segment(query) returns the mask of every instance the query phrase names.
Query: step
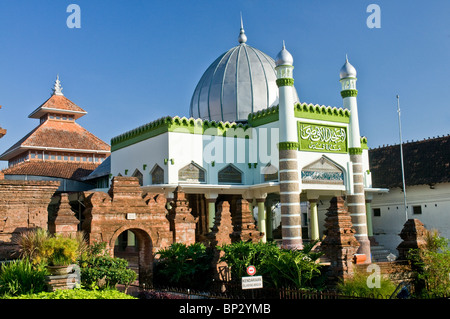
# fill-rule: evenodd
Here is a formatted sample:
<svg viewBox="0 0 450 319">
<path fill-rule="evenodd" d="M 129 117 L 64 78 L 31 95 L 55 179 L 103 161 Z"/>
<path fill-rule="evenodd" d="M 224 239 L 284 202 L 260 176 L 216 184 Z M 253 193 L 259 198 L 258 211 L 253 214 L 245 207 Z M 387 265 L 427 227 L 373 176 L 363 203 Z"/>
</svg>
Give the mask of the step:
<svg viewBox="0 0 450 319">
<path fill-rule="evenodd" d="M 392 252 L 381 245 L 376 245 L 378 246 L 371 246 L 371 250 L 372 260 L 374 262 L 388 261 L 387 256 L 392 253 Z"/>
</svg>

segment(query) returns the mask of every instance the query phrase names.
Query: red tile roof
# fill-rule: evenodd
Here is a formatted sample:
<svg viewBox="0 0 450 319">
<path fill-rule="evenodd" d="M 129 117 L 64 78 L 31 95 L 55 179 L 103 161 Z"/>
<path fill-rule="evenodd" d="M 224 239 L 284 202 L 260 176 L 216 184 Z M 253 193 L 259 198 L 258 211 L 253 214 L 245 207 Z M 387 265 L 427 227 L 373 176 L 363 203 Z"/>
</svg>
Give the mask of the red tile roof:
<svg viewBox="0 0 450 319">
<path fill-rule="evenodd" d="M 406 186 L 442 183 L 446 183 L 450 182 L 450 135 L 419 141 L 404 143 L 403 148 L 405 176 Z M 391 188 L 402 187 L 402 178 L 400 149 L 400 145 L 393 145 L 369 150 L 369 160 L 370 170 L 372 177 L 372 183 L 373 187 Z"/>
<path fill-rule="evenodd" d="M 35 149 L 39 148 L 43 149 L 48 148 L 59 149 L 63 150 L 66 149 L 84 151 L 82 150 L 110 151 L 110 146 L 75 122 L 71 121 L 47 120 L 41 124 L 12 146 L 0 156 L 0 159 L 7 160 L 13 155 L 9 153 L 20 148 L 25 148 L 30 147 Z"/>
<path fill-rule="evenodd" d="M 77 118 L 80 117 L 87 113 L 86 111 L 62 95 L 52 95 L 51 97 L 30 114 L 29 117 L 34 118 L 38 118 L 45 113 L 52 112 L 57 112 L 58 109 L 63 113 L 76 113 L 80 116 L 75 117 Z"/>
<path fill-rule="evenodd" d="M 56 177 L 77 180 L 81 180 L 81 178 L 88 175 L 98 167 L 99 163 L 77 163 L 42 161 L 26 161 L 1 171 L 5 175 L 26 175 L 43 176 Z"/>
</svg>

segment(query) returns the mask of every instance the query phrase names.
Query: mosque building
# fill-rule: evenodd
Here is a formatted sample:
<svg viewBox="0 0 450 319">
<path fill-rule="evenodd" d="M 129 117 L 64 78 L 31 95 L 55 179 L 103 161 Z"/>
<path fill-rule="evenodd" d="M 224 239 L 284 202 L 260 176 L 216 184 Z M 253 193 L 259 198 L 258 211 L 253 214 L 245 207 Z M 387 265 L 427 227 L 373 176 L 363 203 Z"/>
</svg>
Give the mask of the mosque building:
<svg viewBox="0 0 450 319">
<path fill-rule="evenodd" d="M 367 139 L 360 135 L 357 100 L 357 72 L 347 59 L 340 72 L 342 107 L 334 107 L 301 102 L 294 84 L 294 62 L 284 43 L 281 50 L 275 59 L 248 44 L 242 21 L 238 44 L 218 57 L 205 71 L 194 91 L 190 104 L 190 118 L 174 116 L 158 119 L 112 138 L 111 143 L 110 176 L 136 176 L 144 190 L 153 193 L 164 193 L 167 198 L 171 198 L 175 189 L 180 186 L 187 195 L 194 215 L 199 218 L 196 233 L 200 237 L 206 235 L 213 226 L 216 206 L 220 201 L 229 201 L 232 215 L 238 199 L 246 199 L 254 210 L 258 228 L 264 235 L 263 241 L 279 237 L 282 247 L 295 249 L 303 247 L 304 242 L 322 238 L 326 211 L 318 209 L 318 203 L 328 203 L 333 196 L 345 196 L 347 205 L 360 246 L 358 253 L 365 254 L 369 263 L 371 252 L 368 228 L 370 216 L 366 214 L 366 196 L 381 190 L 371 187 L 371 175 L 369 169 Z"/>
<path fill-rule="evenodd" d="M 39 125 L 0 155 L 0 160 L 8 161 L 8 167 L 2 171 L 5 179 L 16 180 L 53 180 L 60 181 L 59 191 L 69 191 L 76 192 L 91 189 L 95 187 L 82 179 L 96 169 L 110 154 L 110 146 L 93 134 L 78 124 L 76 120 L 88 113 L 63 95 L 59 75 L 56 80 L 50 97 L 27 117 L 39 120 Z"/>
</svg>

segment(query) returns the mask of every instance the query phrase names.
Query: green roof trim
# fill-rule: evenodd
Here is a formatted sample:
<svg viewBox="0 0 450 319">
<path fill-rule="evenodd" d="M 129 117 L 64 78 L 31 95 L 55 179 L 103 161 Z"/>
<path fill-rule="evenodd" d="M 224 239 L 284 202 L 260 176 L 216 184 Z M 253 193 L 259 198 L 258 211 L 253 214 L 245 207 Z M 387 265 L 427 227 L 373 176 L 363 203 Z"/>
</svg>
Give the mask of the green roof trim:
<svg viewBox="0 0 450 319">
<path fill-rule="evenodd" d="M 174 116 L 176 117 L 171 117 L 167 116 L 141 126 L 117 136 L 111 139 L 111 151 L 115 151 L 158 135 L 168 132 L 176 132 L 194 134 L 227 136 L 227 132 L 231 136 L 244 138 L 251 137 L 251 133 L 250 126 L 246 124 L 231 122 L 220 122 L 198 119 Z"/>
<path fill-rule="evenodd" d="M 320 105 L 309 103 L 298 103 L 294 105 L 295 117 L 299 118 L 319 120 L 343 123 L 349 123 L 350 117 L 350 110 L 342 108 Z M 270 123 L 278 120 L 279 107 L 278 105 L 270 108 L 249 114 L 248 119 L 248 123 L 253 127 L 254 127 Z"/>
<path fill-rule="evenodd" d="M 361 148 L 364 149 L 368 150 L 369 149 L 368 146 L 368 141 L 367 137 L 363 136 L 362 138 L 361 136 Z"/>
</svg>

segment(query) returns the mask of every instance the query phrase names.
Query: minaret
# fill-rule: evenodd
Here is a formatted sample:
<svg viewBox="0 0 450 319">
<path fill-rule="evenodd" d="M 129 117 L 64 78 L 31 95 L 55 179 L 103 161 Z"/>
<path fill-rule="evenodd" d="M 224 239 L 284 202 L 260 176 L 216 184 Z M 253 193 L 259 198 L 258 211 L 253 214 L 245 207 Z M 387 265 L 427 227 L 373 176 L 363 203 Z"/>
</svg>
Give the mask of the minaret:
<svg viewBox="0 0 450 319">
<path fill-rule="evenodd" d="M 350 110 L 349 137 L 349 150 L 352 172 L 353 186 L 347 196 L 347 200 L 348 210 L 352 219 L 353 226 L 356 231 L 355 236 L 360 244 L 358 253 L 366 255 L 366 263 L 371 263 L 371 255 L 370 242 L 368 237 L 364 187 L 364 180 L 362 154 L 361 141 L 357 105 L 357 100 L 356 77 L 357 73 L 355 68 L 351 65 L 346 56 L 346 61 L 340 71 L 340 81 L 342 86 L 341 95 L 343 99 L 343 107 Z"/>
<path fill-rule="evenodd" d="M 279 89 L 279 142 L 278 146 L 279 150 L 279 170 L 280 192 L 282 239 L 282 247 L 289 249 L 303 249 L 301 230 L 301 221 L 299 179 L 297 158 L 298 152 L 298 140 L 296 122 L 294 112 L 294 100 L 293 57 L 286 49 L 283 40 L 283 46 L 276 58 L 276 65 L 275 69 L 277 78 L 276 82 Z"/>
</svg>

